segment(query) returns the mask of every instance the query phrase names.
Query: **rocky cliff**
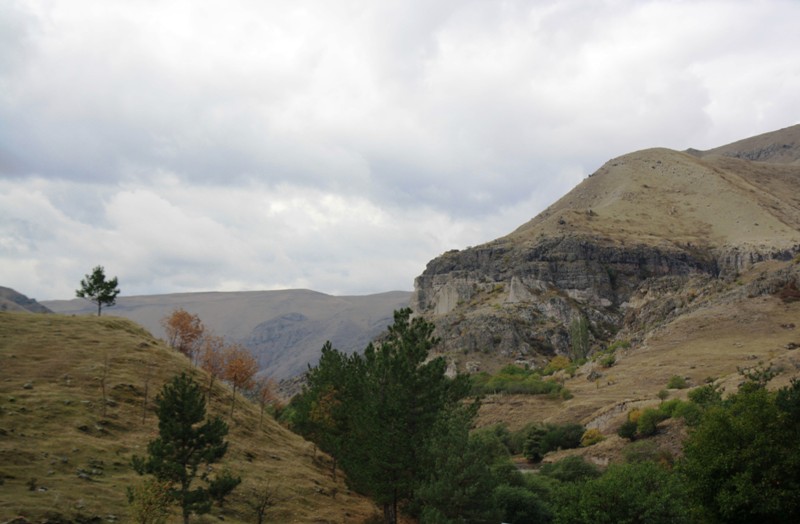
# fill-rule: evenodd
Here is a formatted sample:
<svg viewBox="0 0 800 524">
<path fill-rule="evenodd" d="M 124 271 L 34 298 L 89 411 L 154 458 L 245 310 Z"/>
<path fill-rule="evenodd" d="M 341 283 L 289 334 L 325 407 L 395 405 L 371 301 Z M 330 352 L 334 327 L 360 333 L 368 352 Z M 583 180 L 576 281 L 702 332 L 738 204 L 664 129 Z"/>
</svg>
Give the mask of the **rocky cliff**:
<svg viewBox="0 0 800 524">
<path fill-rule="evenodd" d="M 655 321 L 685 307 L 701 293 L 708 295 L 737 280 L 742 272 L 769 261 L 790 261 L 800 250 L 800 157 L 800 125 L 706 152 L 653 149 L 636 152 L 611 160 L 548 209 L 507 236 L 477 247 L 448 252 L 431 261 L 415 282 L 414 309 L 435 321 L 446 351 L 461 363 L 484 360 L 483 354 L 540 364 L 555 354 L 569 354 L 576 350 L 574 326 L 582 319 L 588 320 L 588 350 L 602 348 L 621 331 L 642 330 L 642 317 Z M 755 162 L 748 158 L 769 158 L 770 162 Z"/>
</svg>

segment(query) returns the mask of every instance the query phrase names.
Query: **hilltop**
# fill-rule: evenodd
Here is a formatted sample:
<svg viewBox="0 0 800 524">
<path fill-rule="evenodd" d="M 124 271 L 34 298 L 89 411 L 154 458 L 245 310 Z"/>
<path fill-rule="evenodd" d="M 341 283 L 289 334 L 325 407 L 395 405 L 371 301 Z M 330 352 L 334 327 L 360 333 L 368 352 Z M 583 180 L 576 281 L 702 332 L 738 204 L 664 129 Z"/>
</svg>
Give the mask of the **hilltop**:
<svg viewBox="0 0 800 524">
<path fill-rule="evenodd" d="M 147 442 L 158 432 L 152 402 L 166 380 L 185 370 L 205 385 L 208 379 L 204 372 L 193 368 L 185 357 L 167 348 L 144 329 L 129 320 L 107 317 L 47 315 L 1 312 L 0 317 L 0 479 L 1 483 L 0 522 L 21 515 L 33 522 L 102 522 L 127 521 L 126 487 L 140 479 L 128 465 L 133 454 L 145 455 Z M 228 416 L 231 392 L 226 385 L 215 385 L 210 397 L 210 414 L 223 416 L 230 426 L 228 454 L 218 467 L 227 468 L 244 479 L 222 511 L 215 507 L 211 515 L 195 519 L 199 522 L 255 522 L 248 504 L 255 490 L 273 489 L 279 503 L 268 513 L 268 522 L 361 522 L 375 511 L 371 502 L 348 491 L 342 479 L 333 483 L 326 457 L 301 438 L 282 427 L 267 415 L 259 428 L 259 408 L 239 398 L 233 420 Z M 143 410 L 146 390 L 149 402 Z M 102 384 L 107 392 L 105 406 Z"/>
<path fill-rule="evenodd" d="M 493 371 L 508 363 L 541 368 L 556 355 L 576 356 L 572 326 L 584 319 L 588 322 L 588 361 L 571 377 L 563 372 L 555 375 L 575 396 L 565 402 L 513 395 L 487 398 L 482 411 L 483 423 L 504 421 L 516 428 L 533 421 L 578 421 L 611 433 L 621 414 L 636 405 L 658 402 L 657 394 L 673 375 L 685 376 L 693 387 L 709 380 L 734 388 L 738 381 L 737 369 L 772 364 L 782 371 L 774 383 L 785 383 L 800 370 L 800 358 L 793 351 L 800 341 L 795 325 L 800 309 L 796 300 L 800 273 L 800 125 L 710 150 L 681 152 L 660 148 L 638 151 L 610 160 L 553 205 L 506 236 L 472 248 L 448 252 L 431 261 L 415 282 L 414 308 L 434 322 L 443 341 L 442 351 L 456 371 Z M 608 367 L 601 366 L 598 356 L 613 353 L 615 361 Z"/>
</svg>

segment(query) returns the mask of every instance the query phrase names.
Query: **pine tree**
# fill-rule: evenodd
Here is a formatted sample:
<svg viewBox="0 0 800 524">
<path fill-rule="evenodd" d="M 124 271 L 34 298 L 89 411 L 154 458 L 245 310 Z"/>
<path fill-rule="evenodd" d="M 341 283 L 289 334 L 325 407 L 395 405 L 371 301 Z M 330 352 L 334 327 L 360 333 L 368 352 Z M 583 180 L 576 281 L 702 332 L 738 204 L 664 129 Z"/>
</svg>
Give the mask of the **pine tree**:
<svg viewBox="0 0 800 524">
<path fill-rule="evenodd" d="M 227 476 L 210 480 L 203 473 L 202 478 L 208 482 L 208 488 L 202 487 L 191 489 L 201 464 L 207 465 L 220 461 L 226 452 L 228 443 L 223 440 L 228 432 L 227 424 L 218 417 L 206 421 L 205 400 L 199 385 L 185 372 L 164 386 L 156 401 L 159 424 L 159 436 L 148 444 L 148 458 L 133 457 L 132 465 L 139 474 L 152 474 L 160 481 L 169 483 L 169 496 L 182 508 L 183 522 L 187 524 L 192 513 L 202 514 L 209 511 L 212 503 L 211 492 L 218 501 L 232 491 L 240 481 Z"/>
<path fill-rule="evenodd" d="M 384 523 L 396 524 L 399 505 L 413 498 L 415 490 L 425 477 L 424 456 L 436 422 L 443 411 L 453 408 L 467 392 L 467 384 L 463 379 L 451 380 L 445 376 L 445 361 L 439 358 L 428 361 L 429 350 L 438 342 L 433 335 L 434 326 L 420 318 L 411 319 L 411 309 L 395 311 L 394 324 L 389 327 L 388 335 L 377 345 L 370 344 L 362 355 L 345 355 L 326 344 L 319 365 L 308 372 L 309 387 L 296 403 L 295 428 L 312 438 L 328 451 L 338 457 L 351 485 L 357 490 L 370 496 L 384 508 Z"/>
<path fill-rule="evenodd" d="M 97 304 L 99 317 L 101 314 L 102 305 L 112 306 L 115 304 L 115 300 L 120 291 L 118 287 L 118 281 L 116 277 L 106 282 L 103 266 L 96 266 L 91 275 L 87 274 L 81 281 L 81 288 L 75 291 L 78 298 L 85 298 Z"/>
</svg>

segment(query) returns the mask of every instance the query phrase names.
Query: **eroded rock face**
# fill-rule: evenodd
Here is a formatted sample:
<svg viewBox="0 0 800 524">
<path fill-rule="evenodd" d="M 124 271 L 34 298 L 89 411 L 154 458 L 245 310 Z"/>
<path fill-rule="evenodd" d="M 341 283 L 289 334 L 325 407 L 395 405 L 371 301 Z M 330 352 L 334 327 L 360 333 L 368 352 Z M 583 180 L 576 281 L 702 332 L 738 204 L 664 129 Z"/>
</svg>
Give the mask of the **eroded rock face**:
<svg viewBox="0 0 800 524">
<path fill-rule="evenodd" d="M 412 302 L 419 311 L 446 314 L 479 293 L 492 292 L 498 285 L 507 287 L 507 303 L 522 303 L 553 289 L 562 292 L 575 301 L 605 307 L 618 306 L 626 301 L 641 280 L 655 276 L 674 275 L 687 275 L 695 272 L 714 273 L 718 271 L 716 262 L 710 255 L 705 256 L 685 250 L 669 250 L 643 246 L 630 247 L 598 244 L 589 239 L 577 237 L 547 238 L 532 246 L 508 247 L 488 245 L 445 254 L 429 263 L 425 271 L 415 280 L 415 292 Z"/>
<path fill-rule="evenodd" d="M 599 242 L 587 237 L 564 236 L 556 238 L 544 238 L 531 245 L 505 245 L 499 242 L 444 254 L 430 262 L 423 274 L 416 279 L 412 304 L 415 310 L 435 320 L 445 351 L 491 353 L 510 358 L 530 358 L 535 365 L 556 354 L 569 354 L 571 347 L 569 327 L 577 318 L 589 319 L 591 342 L 597 343 L 609 341 L 620 329 L 635 322 L 639 312 L 646 313 L 646 318 L 665 317 L 685 306 L 688 299 L 680 294 L 689 281 L 704 286 L 711 281 L 730 277 L 750 265 L 769 259 L 787 260 L 799 250 L 751 250 L 741 247 L 718 250 L 693 246 L 671 246 L 623 245 Z"/>
</svg>

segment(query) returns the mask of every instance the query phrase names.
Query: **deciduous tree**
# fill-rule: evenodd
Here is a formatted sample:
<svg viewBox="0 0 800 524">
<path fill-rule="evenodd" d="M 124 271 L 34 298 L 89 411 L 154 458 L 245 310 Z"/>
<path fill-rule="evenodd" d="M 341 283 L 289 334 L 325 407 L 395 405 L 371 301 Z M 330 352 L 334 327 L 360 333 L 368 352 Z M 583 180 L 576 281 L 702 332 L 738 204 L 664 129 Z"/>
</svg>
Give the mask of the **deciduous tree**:
<svg viewBox="0 0 800 524">
<path fill-rule="evenodd" d="M 209 400 L 211 392 L 215 380 L 219 378 L 224 378 L 226 367 L 226 359 L 225 342 L 223 338 L 207 332 L 203 339 L 200 358 L 200 367 L 209 374 L 208 396 Z"/>
<path fill-rule="evenodd" d="M 708 514 L 710 522 L 759 522 L 792 523 L 800 521 L 800 450 L 797 443 L 800 436 L 800 382 L 795 381 L 789 386 L 772 393 L 765 388 L 765 382 L 754 379 L 744 384 L 737 393 L 723 401 L 712 403 L 684 446 L 684 458 L 679 467 L 688 481 L 692 493 Z"/>
<path fill-rule="evenodd" d="M 250 390 L 253 385 L 253 379 L 258 370 L 258 364 L 251 352 L 242 346 L 237 344 L 227 346 L 225 353 L 226 357 L 225 379 L 230 382 L 233 387 L 233 391 L 230 416 L 233 417 L 237 389 L 240 390 Z"/>
<path fill-rule="evenodd" d="M 118 287 L 118 282 L 117 277 L 107 281 L 102 266 L 96 266 L 91 274 L 87 274 L 81 281 L 81 288 L 75 291 L 78 298 L 85 298 L 97 304 L 97 312 L 100 317 L 103 304 L 110 307 L 115 305 L 115 300 L 120 291 Z"/>
<path fill-rule="evenodd" d="M 205 328 L 198 315 L 190 313 L 181 308 L 177 308 L 169 315 L 162 319 L 162 325 L 166 332 L 168 344 L 173 348 L 179 351 L 194 361 L 203 339 Z"/>
</svg>

